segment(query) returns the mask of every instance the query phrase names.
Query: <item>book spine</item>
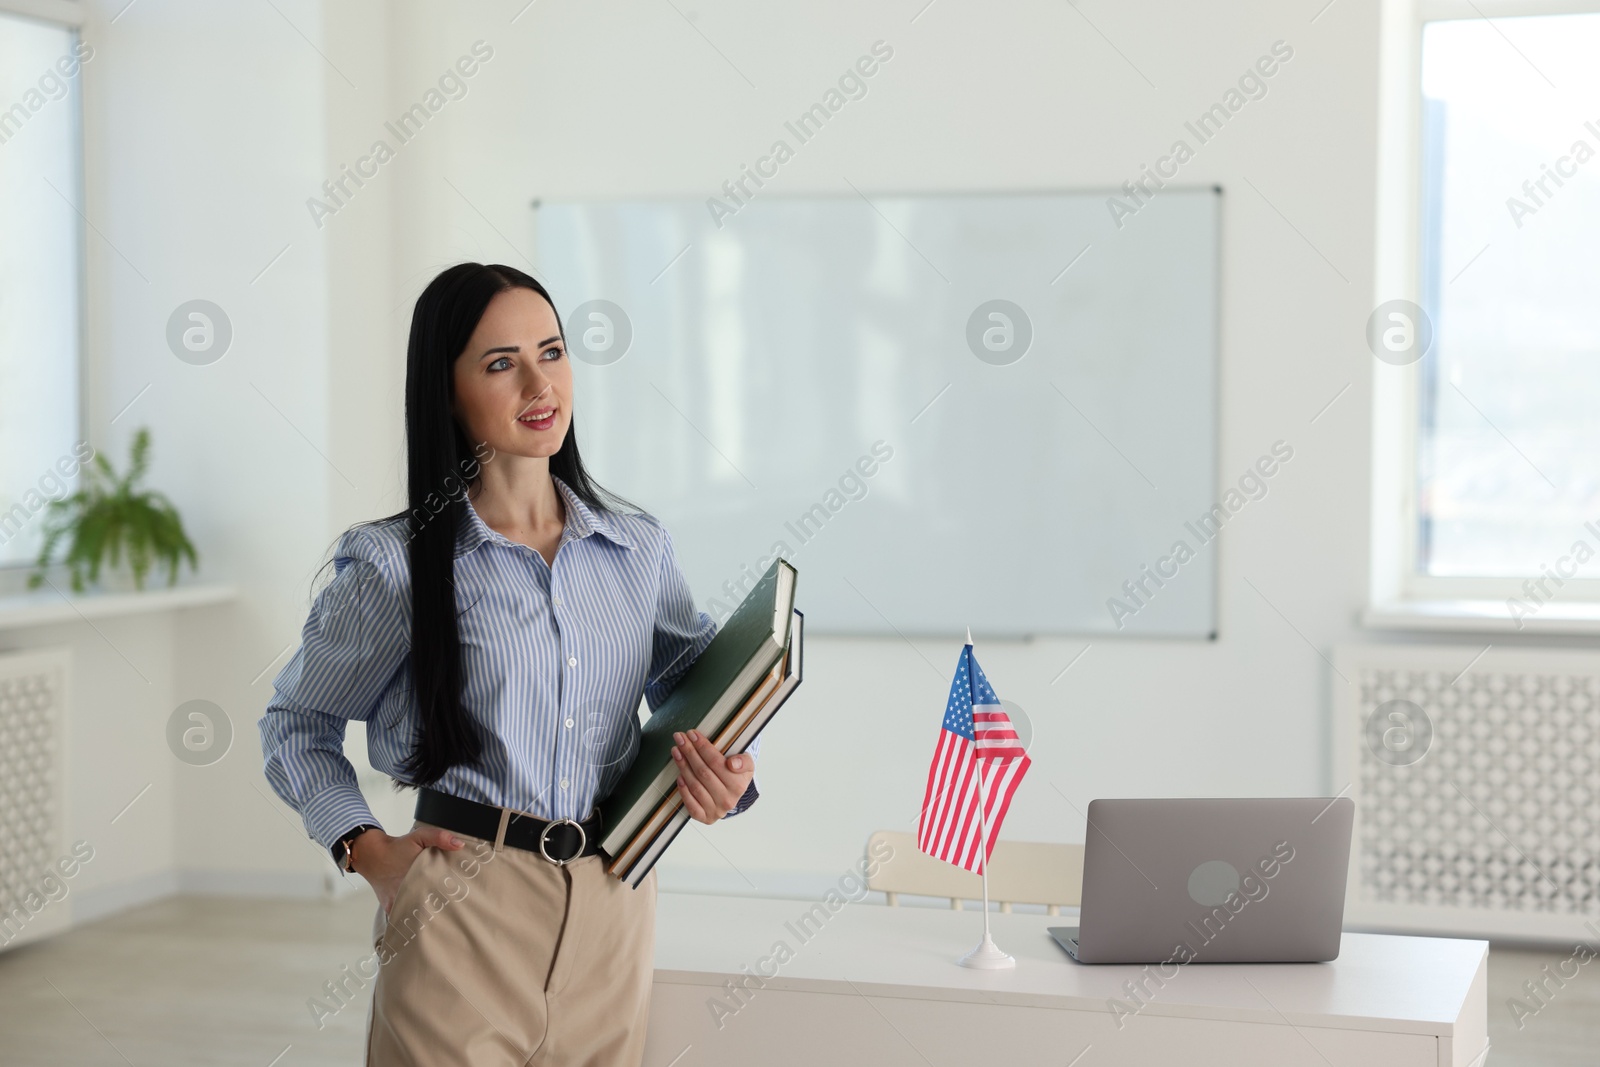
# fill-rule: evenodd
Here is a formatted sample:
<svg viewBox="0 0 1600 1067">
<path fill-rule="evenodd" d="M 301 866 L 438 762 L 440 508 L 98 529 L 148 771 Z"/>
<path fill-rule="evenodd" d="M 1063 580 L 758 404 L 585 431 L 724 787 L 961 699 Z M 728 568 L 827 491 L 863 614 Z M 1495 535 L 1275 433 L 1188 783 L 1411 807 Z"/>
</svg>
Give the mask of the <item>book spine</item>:
<svg viewBox="0 0 1600 1067">
<path fill-rule="evenodd" d="M 675 795 L 666 802 L 675 808 L 671 818 L 648 845 L 635 852 L 639 839 L 633 839 L 620 857 L 613 862 L 608 871 L 633 888 L 637 886 L 688 821 L 689 815 Z M 724 755 L 741 754 L 799 686 L 798 678 L 787 690 L 778 690 L 769 699 L 769 704 L 758 717 L 748 724 L 730 746 L 725 737 L 715 742 Z"/>
<path fill-rule="evenodd" d="M 790 696 L 799 686 L 798 681 L 794 686 L 790 687 L 787 692 L 780 690 L 775 696 L 773 703 L 752 719 L 740 733 L 723 750 L 726 755 L 736 755 L 745 752 L 767 723 L 773 718 Z"/>
<path fill-rule="evenodd" d="M 662 831 L 655 844 L 627 871 L 622 876 L 622 880 L 632 888 L 637 888 L 669 845 L 687 823 L 689 817 L 687 811 L 681 809 Z"/>
<path fill-rule="evenodd" d="M 613 826 L 601 843 L 601 848 L 610 854 L 620 851 L 639 826 L 670 792 L 677 777 L 676 764 L 669 760 L 626 813 L 615 819 Z M 709 725 L 724 722 L 781 657 L 785 649 L 769 638 L 760 659 L 750 661 L 742 675 L 708 711 L 695 728 L 702 734 L 711 735 Z M 759 670 L 750 672 L 750 664 L 759 664 Z"/>
</svg>

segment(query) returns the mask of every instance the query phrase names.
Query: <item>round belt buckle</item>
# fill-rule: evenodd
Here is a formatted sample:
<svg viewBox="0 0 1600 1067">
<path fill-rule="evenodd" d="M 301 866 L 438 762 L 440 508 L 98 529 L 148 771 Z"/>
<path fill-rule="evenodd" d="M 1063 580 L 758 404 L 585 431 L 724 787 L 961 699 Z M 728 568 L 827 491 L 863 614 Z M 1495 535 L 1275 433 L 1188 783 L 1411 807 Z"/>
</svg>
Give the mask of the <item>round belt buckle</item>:
<svg viewBox="0 0 1600 1067">
<path fill-rule="evenodd" d="M 544 859 L 558 866 L 565 866 L 574 859 L 582 855 L 587 843 L 587 836 L 580 822 L 570 819 L 560 819 L 549 821 L 539 836 L 539 850 Z M 572 825 L 579 832 L 579 841 L 577 850 L 571 856 L 561 859 L 557 859 L 551 856 L 547 849 L 548 835 L 553 828 L 562 824 Z"/>
</svg>

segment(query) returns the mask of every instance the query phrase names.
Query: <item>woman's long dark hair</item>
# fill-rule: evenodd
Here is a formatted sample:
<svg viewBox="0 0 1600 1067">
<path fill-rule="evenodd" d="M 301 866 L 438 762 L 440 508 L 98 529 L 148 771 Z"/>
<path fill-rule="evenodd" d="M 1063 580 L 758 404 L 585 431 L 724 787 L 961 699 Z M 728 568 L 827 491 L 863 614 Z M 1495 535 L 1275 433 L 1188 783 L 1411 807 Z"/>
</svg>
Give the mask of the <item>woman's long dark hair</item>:
<svg viewBox="0 0 1600 1067">
<path fill-rule="evenodd" d="M 405 415 L 407 454 L 408 509 L 412 620 L 410 659 L 419 725 L 414 747 L 401 768 L 408 786 L 430 786 L 452 767 L 480 760 L 484 741 L 462 702 L 461 650 L 453 576 L 454 547 L 469 495 L 481 481 L 480 463 L 494 460 L 478 454 L 452 413 L 455 365 L 494 295 L 516 288 L 531 289 L 555 307 L 546 287 L 526 273 L 502 264 L 461 263 L 442 272 L 426 287 L 415 304 L 408 346 Z M 550 473 L 564 482 L 583 503 L 604 511 L 638 510 L 627 501 L 603 489 L 588 474 L 580 455 L 574 418 L 559 450 L 549 458 Z"/>
</svg>

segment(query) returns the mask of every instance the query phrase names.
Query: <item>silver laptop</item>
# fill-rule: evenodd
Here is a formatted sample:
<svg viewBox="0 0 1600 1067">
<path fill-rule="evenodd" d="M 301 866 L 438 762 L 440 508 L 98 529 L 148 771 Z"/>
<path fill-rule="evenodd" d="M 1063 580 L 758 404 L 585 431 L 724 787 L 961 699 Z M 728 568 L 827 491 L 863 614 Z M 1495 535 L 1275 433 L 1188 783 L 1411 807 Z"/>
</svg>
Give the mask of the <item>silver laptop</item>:
<svg viewBox="0 0 1600 1067">
<path fill-rule="evenodd" d="M 1349 798 L 1269 799 L 1133 799 L 1092 801 L 1088 808 L 1079 927 L 1050 927 L 1050 935 L 1076 960 L 1083 963 L 1317 962 L 1335 959 L 1339 954 L 1354 805 Z"/>
</svg>

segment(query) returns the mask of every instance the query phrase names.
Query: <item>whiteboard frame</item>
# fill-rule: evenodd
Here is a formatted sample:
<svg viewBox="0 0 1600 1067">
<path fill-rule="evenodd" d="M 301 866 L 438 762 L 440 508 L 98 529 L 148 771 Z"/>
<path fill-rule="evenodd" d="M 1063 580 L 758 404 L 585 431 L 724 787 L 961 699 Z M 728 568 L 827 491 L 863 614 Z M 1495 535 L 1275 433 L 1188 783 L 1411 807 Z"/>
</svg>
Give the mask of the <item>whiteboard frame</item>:
<svg viewBox="0 0 1600 1067">
<path fill-rule="evenodd" d="M 1212 250 L 1215 283 L 1212 337 L 1214 356 L 1210 392 L 1212 465 L 1208 475 L 1209 499 L 1219 503 L 1222 493 L 1223 443 L 1222 379 L 1226 365 L 1225 319 L 1228 278 L 1224 252 L 1227 235 L 1227 189 L 1223 182 L 1166 182 L 1161 192 L 1211 193 L 1214 197 L 1215 237 Z M 886 198 L 983 198 L 1045 196 L 1125 196 L 1123 189 L 1109 184 L 1070 187 L 1044 186 L 980 189 L 858 189 L 854 191 L 791 189 L 759 196 L 760 202 L 808 200 L 864 201 L 876 211 L 875 200 Z M 1100 640 L 1148 640 L 1170 642 L 1216 642 L 1220 636 L 1224 526 L 1206 546 L 1216 555 L 1206 592 L 1209 601 L 1210 629 L 1203 633 L 1149 633 L 1127 630 L 1111 632 L 1086 628 L 989 630 L 983 638 L 1027 642 L 1042 639 L 1073 637 Z M 606 206 L 641 204 L 681 205 L 702 198 L 705 188 L 691 192 L 588 196 L 538 195 L 528 201 L 534 219 L 533 246 L 538 249 L 537 215 L 546 204 Z M 889 629 L 808 626 L 814 636 L 849 638 L 899 638 L 909 643 L 912 638 L 965 639 L 965 628 L 899 626 L 889 622 Z M 542 263 L 537 265 L 533 275 L 545 282 Z"/>
</svg>

